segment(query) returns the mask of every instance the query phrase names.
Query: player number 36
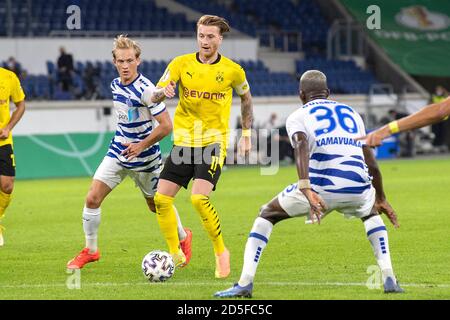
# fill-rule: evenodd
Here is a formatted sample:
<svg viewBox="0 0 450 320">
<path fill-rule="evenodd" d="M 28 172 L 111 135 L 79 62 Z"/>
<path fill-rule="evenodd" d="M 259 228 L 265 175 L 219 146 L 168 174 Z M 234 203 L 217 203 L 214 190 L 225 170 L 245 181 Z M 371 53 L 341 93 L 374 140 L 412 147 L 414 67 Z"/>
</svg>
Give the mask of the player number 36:
<svg viewBox="0 0 450 320">
<path fill-rule="evenodd" d="M 315 130 L 316 136 L 331 132 L 336 129 L 338 123 L 341 128 L 350 133 L 357 133 L 358 131 L 356 122 L 353 117 L 354 112 L 350 107 L 343 105 L 339 105 L 335 107 L 335 112 L 331 109 L 324 106 L 318 106 L 311 109 L 309 113 L 314 114 L 318 122 L 328 121 L 328 127 L 322 128 Z M 336 123 L 336 117 L 338 121 Z"/>
</svg>

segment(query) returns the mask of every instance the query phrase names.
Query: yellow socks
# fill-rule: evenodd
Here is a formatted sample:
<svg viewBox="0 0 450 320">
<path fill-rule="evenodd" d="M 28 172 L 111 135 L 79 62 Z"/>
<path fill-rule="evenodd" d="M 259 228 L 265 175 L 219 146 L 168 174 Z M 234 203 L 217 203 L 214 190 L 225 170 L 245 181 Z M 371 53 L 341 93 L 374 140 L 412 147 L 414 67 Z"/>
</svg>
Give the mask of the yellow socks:
<svg viewBox="0 0 450 320">
<path fill-rule="evenodd" d="M 0 220 L 2 219 L 5 213 L 6 208 L 7 208 L 11 201 L 11 194 L 4 193 L 3 191 L 0 191 Z"/>
<path fill-rule="evenodd" d="M 154 197 L 156 212 L 157 221 L 169 247 L 169 254 L 176 254 L 180 251 L 178 234 L 177 227 L 177 220 L 173 204 L 175 198 L 168 196 L 164 195 L 157 192 Z"/>
<path fill-rule="evenodd" d="M 204 195 L 198 194 L 192 194 L 191 197 L 191 201 L 193 205 L 201 217 L 203 225 L 213 243 L 214 251 L 216 255 L 220 255 L 225 249 L 223 238 L 221 233 L 221 229 L 218 214 L 216 210 L 209 200 L 209 197 Z"/>
</svg>

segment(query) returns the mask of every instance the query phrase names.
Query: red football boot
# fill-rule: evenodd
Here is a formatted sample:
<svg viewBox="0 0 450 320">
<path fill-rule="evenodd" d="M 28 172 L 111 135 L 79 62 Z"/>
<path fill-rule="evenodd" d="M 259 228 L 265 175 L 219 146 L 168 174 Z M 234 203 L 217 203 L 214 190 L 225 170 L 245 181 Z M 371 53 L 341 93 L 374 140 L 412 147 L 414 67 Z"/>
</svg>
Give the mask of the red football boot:
<svg viewBox="0 0 450 320">
<path fill-rule="evenodd" d="M 94 253 L 89 253 L 89 249 L 88 248 L 84 248 L 78 255 L 67 263 L 67 268 L 70 269 L 79 269 L 83 268 L 84 265 L 88 263 L 98 261 L 100 258 L 100 253 L 98 250 Z"/>
<path fill-rule="evenodd" d="M 186 260 L 185 264 L 186 266 L 189 262 L 191 258 L 192 254 L 192 231 L 188 228 L 185 227 L 184 229 L 187 235 L 185 239 L 181 241 L 180 242 L 180 246 L 186 258 Z"/>
</svg>

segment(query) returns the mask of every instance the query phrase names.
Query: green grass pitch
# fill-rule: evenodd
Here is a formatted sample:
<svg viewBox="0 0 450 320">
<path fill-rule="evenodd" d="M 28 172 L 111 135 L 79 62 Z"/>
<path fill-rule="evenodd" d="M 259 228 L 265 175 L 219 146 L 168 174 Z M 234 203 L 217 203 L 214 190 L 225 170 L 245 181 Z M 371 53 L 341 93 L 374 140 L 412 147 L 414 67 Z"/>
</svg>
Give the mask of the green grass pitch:
<svg viewBox="0 0 450 320">
<path fill-rule="evenodd" d="M 295 167 L 282 167 L 276 176 L 261 176 L 259 168 L 231 168 L 223 172 L 217 191 L 212 194 L 212 201 L 219 211 L 225 242 L 231 252 L 232 273 L 228 279 L 218 280 L 214 278 L 214 260 L 212 246 L 189 200 L 189 193 L 182 189 L 175 201 L 184 224 L 193 230 L 193 255 L 190 265 L 184 269 L 176 270 L 174 277 L 165 283 L 151 284 L 144 279 L 140 267 L 142 257 L 152 249 L 167 249 L 154 216 L 150 214 L 139 191 L 129 179 L 117 188 L 102 205 L 102 220 L 99 233 L 99 244 L 102 255 L 101 261 L 86 266 L 80 273 L 80 289 L 68 289 L 65 263 L 83 248 L 84 242 L 81 219 L 81 212 L 85 196 L 90 184 L 90 178 L 17 181 L 13 201 L 3 222 L 6 227 L 5 246 L 0 249 L 0 299 L 211 299 L 214 292 L 228 287 L 239 278 L 246 239 L 260 206 L 268 201 L 289 183 L 296 181 Z M 347 220 L 337 213 L 330 214 L 320 225 L 305 225 L 303 218 L 284 221 L 275 227 L 258 269 L 254 290 L 254 299 L 450 299 L 450 275 L 448 265 L 450 258 L 450 159 L 385 161 L 380 163 L 388 199 L 399 215 L 400 228 L 395 230 L 385 217 L 394 269 L 406 293 L 401 295 L 386 295 L 379 289 L 368 289 L 365 284 L 370 275 L 366 272 L 368 267 L 376 264 L 361 221 L 356 219 Z"/>
</svg>

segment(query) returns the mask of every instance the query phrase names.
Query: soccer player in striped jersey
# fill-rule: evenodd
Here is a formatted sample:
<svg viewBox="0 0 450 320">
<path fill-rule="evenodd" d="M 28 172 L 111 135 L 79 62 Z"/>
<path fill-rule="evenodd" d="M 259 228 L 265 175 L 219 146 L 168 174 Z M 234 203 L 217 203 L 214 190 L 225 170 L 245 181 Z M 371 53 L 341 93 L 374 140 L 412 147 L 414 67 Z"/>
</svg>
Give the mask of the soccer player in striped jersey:
<svg viewBox="0 0 450 320">
<path fill-rule="evenodd" d="M 246 154 L 251 150 L 252 98 L 243 67 L 222 55 L 218 51 L 222 42 L 224 33 L 229 31 L 230 27 L 225 19 L 217 16 L 205 15 L 197 21 L 197 42 L 200 51 L 176 57 L 172 60 L 158 83 L 151 100 L 156 103 L 175 96 L 175 85 L 179 84 L 179 99 L 174 118 L 174 147 L 164 166 L 155 198 L 158 222 L 177 267 L 182 267 L 186 260 L 178 245 L 175 215 L 172 209 L 173 200 L 181 187 L 187 188 L 189 181 L 193 179 L 191 202 L 201 218 L 202 224 L 212 242 L 216 263 L 215 278 L 226 278 L 230 272 L 230 254 L 224 242 L 219 216 L 215 207 L 210 200 L 210 194 L 215 189 L 219 179 L 226 154 L 229 134 L 229 121 L 233 90 L 240 96 L 243 133 L 239 143 L 239 154 Z"/>
<path fill-rule="evenodd" d="M 363 221 L 367 237 L 371 245 L 382 274 L 385 293 L 403 292 L 397 281 L 392 268 L 386 227 L 379 214 L 385 213 L 394 226 L 398 227 L 396 214 L 386 199 L 382 184 L 382 177 L 371 149 L 354 139 L 366 133 L 362 118 L 349 106 L 328 99 L 329 91 L 326 82 L 326 77 L 321 71 L 311 70 L 304 73 L 300 80 L 300 97 L 304 105 L 287 118 L 286 127 L 295 153 L 298 182 L 287 187 L 261 209 L 260 215 L 256 218 L 246 244 L 244 258 L 244 264 L 239 281 L 232 287 L 223 291 L 216 292 L 216 297 L 251 297 L 256 270 L 261 256 L 271 234 L 274 225 L 280 221 L 290 218 L 310 215 L 307 223 L 318 222 L 334 209 L 348 217 L 357 217 Z"/>
<path fill-rule="evenodd" d="M 86 263 L 97 261 L 100 257 L 97 242 L 97 234 L 100 222 L 101 204 L 107 195 L 128 176 L 133 179 L 136 185 L 141 191 L 150 210 L 155 213 L 154 196 L 162 166 L 159 141 L 172 132 L 172 122 L 164 103 L 154 104 L 149 100 L 155 88 L 151 81 L 138 72 L 141 50 L 138 44 L 130 38 L 120 35 L 114 40 L 113 61 L 119 74 L 118 78 L 114 79 L 111 84 L 115 114 L 117 118 L 117 128 L 106 155 L 95 173 L 83 210 L 83 227 L 85 234 L 86 246 L 76 257 L 68 262 L 67 267 L 71 269 L 81 269 Z M 180 245 L 186 256 L 190 258 L 192 233 L 188 228 L 183 228 L 175 207 L 172 207 L 177 216 L 177 227 Z"/>
</svg>

